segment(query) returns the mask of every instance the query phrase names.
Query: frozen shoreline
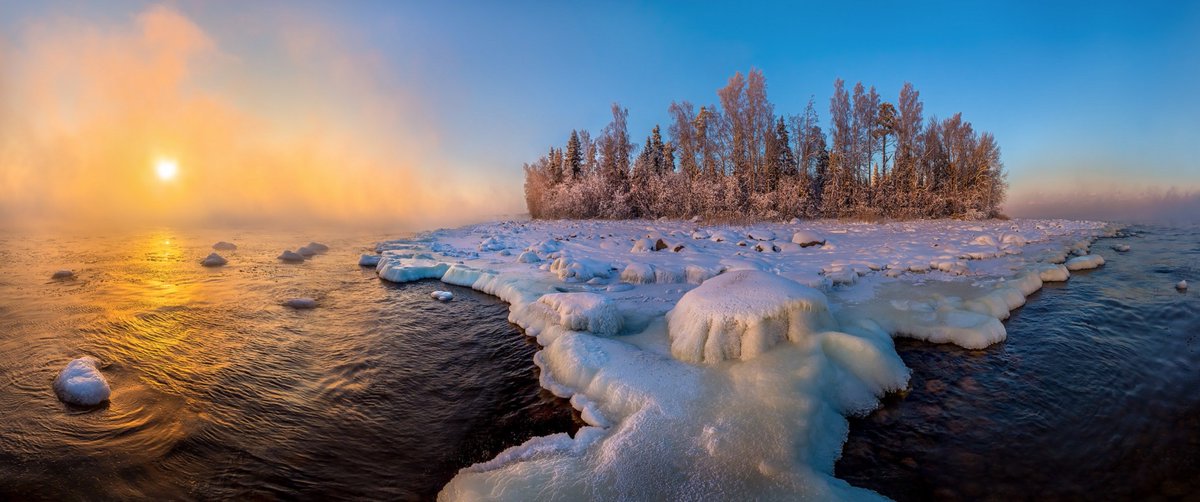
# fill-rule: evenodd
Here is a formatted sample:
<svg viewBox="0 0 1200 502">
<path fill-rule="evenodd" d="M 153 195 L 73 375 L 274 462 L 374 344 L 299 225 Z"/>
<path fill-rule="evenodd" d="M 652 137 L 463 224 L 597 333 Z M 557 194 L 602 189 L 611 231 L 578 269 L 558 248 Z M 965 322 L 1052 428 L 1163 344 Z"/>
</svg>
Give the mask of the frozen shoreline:
<svg viewBox="0 0 1200 502">
<path fill-rule="evenodd" d="M 542 370 L 542 386 L 572 402 L 589 424 L 571 438 L 565 434 L 536 438 L 499 454 L 495 459 L 463 469 L 445 488 L 439 498 L 653 498 L 692 499 L 711 497 L 801 498 L 878 498 L 831 476 L 849 427 L 844 416 L 869 412 L 886 392 L 905 389 L 910 372 L 897 356 L 891 336 L 904 336 L 980 349 L 1005 339 L 1003 320 L 1045 281 L 1066 280 L 1068 255 L 1086 255 L 1092 240 L 1112 231 L 1102 223 L 1053 220 L 964 222 L 938 220 L 875 225 L 824 221 L 713 227 L 678 221 L 558 221 L 498 222 L 423 233 L 411 239 L 378 243 L 379 257 L 364 255 L 361 265 L 374 263 L 381 279 L 398 282 L 432 278 L 492 294 L 510 303 L 510 318 L 543 346 L 534 361 Z M 1103 263 L 1085 259 L 1072 265 Z"/>
</svg>

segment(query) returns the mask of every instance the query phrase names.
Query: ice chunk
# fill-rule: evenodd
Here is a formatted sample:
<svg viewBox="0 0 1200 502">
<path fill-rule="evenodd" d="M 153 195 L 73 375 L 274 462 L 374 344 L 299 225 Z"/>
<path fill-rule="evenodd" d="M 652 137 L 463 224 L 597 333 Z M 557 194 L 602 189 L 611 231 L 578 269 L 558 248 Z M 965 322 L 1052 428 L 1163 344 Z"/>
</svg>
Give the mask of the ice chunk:
<svg viewBox="0 0 1200 502">
<path fill-rule="evenodd" d="M 1073 271 L 1089 269 L 1093 269 L 1103 265 L 1105 262 L 1102 256 L 1098 255 L 1086 255 L 1074 257 L 1067 261 L 1065 265 L 1068 270 Z"/>
<path fill-rule="evenodd" d="M 1180 280 L 1176 285 L 1176 289 L 1180 290 L 1181 291 L 1186 291 L 1188 288 L 1188 284 L 1186 280 Z"/>
<path fill-rule="evenodd" d="M 543 295 L 537 302 L 557 314 L 559 324 L 568 329 L 576 331 L 586 331 L 600 335 L 614 335 L 621 330 L 623 323 L 622 318 L 613 303 L 603 296 L 595 293 L 579 292 L 581 293 L 558 293 Z"/>
<path fill-rule="evenodd" d="M 233 251 L 237 249 L 236 245 L 232 243 L 224 241 L 219 241 L 212 245 L 212 249 L 219 251 Z"/>
<path fill-rule="evenodd" d="M 62 279 L 73 278 L 75 275 L 72 270 L 63 269 L 57 271 L 52 274 L 52 279 Z"/>
<path fill-rule="evenodd" d="M 801 246 L 802 247 L 808 247 L 812 246 L 823 245 L 826 243 L 826 239 L 811 231 L 803 230 L 799 230 L 794 233 L 792 237 L 792 242 Z"/>
<path fill-rule="evenodd" d="M 53 383 L 53 387 L 59 399 L 67 403 L 82 406 L 95 406 L 109 399 L 111 390 L 105 377 L 99 372 L 97 359 L 89 356 L 84 356 L 71 361 L 60 372 Z"/>
<path fill-rule="evenodd" d="M 439 290 L 435 290 L 429 295 L 434 299 L 443 302 L 447 302 L 453 299 L 454 296 L 452 292 Z"/>
<path fill-rule="evenodd" d="M 634 284 L 651 284 L 655 282 L 655 268 L 651 264 L 634 262 L 628 264 L 625 269 L 621 272 L 620 277 L 622 281 Z"/>
<path fill-rule="evenodd" d="M 317 307 L 317 301 L 311 298 L 302 297 L 300 298 L 293 298 L 285 301 L 282 305 L 295 309 L 312 309 Z"/>
<path fill-rule="evenodd" d="M 525 251 L 520 254 L 517 259 L 517 262 L 522 263 L 536 263 L 542 261 L 540 257 L 536 253 L 532 251 Z"/>
<path fill-rule="evenodd" d="M 408 259 L 384 257 L 377 267 L 377 274 L 380 278 L 391 282 L 402 283 L 426 279 L 441 279 L 449 268 L 449 264 L 433 260 L 418 258 Z"/>
<path fill-rule="evenodd" d="M 1127 252 L 1131 249 L 1129 245 L 1127 244 L 1117 244 L 1112 246 L 1112 249 L 1119 252 Z"/>
<path fill-rule="evenodd" d="M 1070 276 L 1069 270 L 1066 266 L 1059 264 L 1050 264 L 1040 264 L 1037 268 L 1040 279 L 1045 282 L 1060 282 L 1068 280 Z"/>
<path fill-rule="evenodd" d="M 209 255 L 201 261 L 201 264 L 206 267 L 215 267 L 222 266 L 227 264 L 227 260 L 214 252 Z"/>
<path fill-rule="evenodd" d="M 358 262 L 359 266 L 368 267 L 376 267 L 380 261 L 382 257 L 381 255 L 373 254 L 362 254 Z"/>
<path fill-rule="evenodd" d="M 300 253 L 294 252 L 290 250 L 286 250 L 277 257 L 278 259 L 288 263 L 296 263 L 303 262 L 306 258 Z"/>
<path fill-rule="evenodd" d="M 766 351 L 784 339 L 798 341 L 812 332 L 832 325 L 825 296 L 816 290 L 771 273 L 753 270 L 739 270 L 716 276 L 685 294 L 667 315 L 668 327 L 672 356 L 690 362 L 718 362 L 724 360 L 748 360 Z"/>
</svg>

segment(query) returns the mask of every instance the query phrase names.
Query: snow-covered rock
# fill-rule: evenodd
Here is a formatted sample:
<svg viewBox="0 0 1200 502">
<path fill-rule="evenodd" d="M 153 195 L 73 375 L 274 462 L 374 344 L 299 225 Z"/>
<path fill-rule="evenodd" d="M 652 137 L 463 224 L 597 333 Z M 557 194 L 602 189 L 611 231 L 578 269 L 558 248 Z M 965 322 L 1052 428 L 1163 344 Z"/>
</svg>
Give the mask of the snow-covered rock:
<svg viewBox="0 0 1200 502">
<path fill-rule="evenodd" d="M 1129 245 L 1121 243 L 1122 244 L 1116 244 L 1112 246 L 1112 249 L 1119 252 L 1127 252 L 1131 249 Z"/>
<path fill-rule="evenodd" d="M 453 299 L 454 297 L 453 293 L 449 291 L 435 290 L 429 295 L 434 299 L 443 302 L 447 302 Z"/>
<path fill-rule="evenodd" d="M 73 278 L 76 274 L 71 270 L 63 269 L 54 272 L 50 278 L 58 280 L 61 279 Z"/>
<path fill-rule="evenodd" d="M 518 256 L 517 261 L 519 263 L 536 263 L 542 261 L 540 257 L 536 253 L 532 251 L 524 251 Z"/>
<path fill-rule="evenodd" d="M 297 263 L 302 262 L 306 259 L 302 254 L 289 250 L 285 250 L 276 258 L 287 263 Z"/>
<path fill-rule="evenodd" d="M 1099 255 L 1088 255 L 1084 255 L 1075 257 L 1066 261 L 1065 265 L 1068 270 L 1073 271 L 1091 269 L 1104 265 L 1105 262 L 1103 257 Z"/>
<path fill-rule="evenodd" d="M 826 239 L 812 231 L 806 230 L 799 230 L 794 233 L 791 240 L 792 243 L 800 245 L 802 247 L 806 247 L 822 245 L 826 244 Z"/>
<path fill-rule="evenodd" d="M 1047 282 L 1061 282 L 1069 280 L 1070 274 L 1068 268 L 1061 264 L 1047 264 L 1040 264 L 1037 268 L 1040 280 Z"/>
<path fill-rule="evenodd" d="M 622 329 L 623 321 L 621 316 L 613 303 L 603 296 L 595 293 L 579 292 L 577 293 L 558 293 L 544 295 L 539 298 L 538 303 L 556 315 L 558 324 L 567 329 L 578 331 L 586 331 L 599 335 L 615 335 Z"/>
<path fill-rule="evenodd" d="M 315 299 L 304 297 L 294 298 L 286 300 L 282 305 L 295 309 L 311 309 L 316 308 L 318 304 Z"/>
<path fill-rule="evenodd" d="M 798 341 L 810 333 L 827 328 L 832 324 L 825 296 L 818 291 L 774 274 L 752 270 L 741 270 L 726 273 L 708 280 L 684 295 L 667 316 L 672 355 L 680 360 L 696 363 L 705 362 L 712 363 L 728 360 L 746 360 L 758 356 L 784 340 Z"/>
<path fill-rule="evenodd" d="M 95 406 L 109 399 L 111 392 L 110 386 L 98 367 L 98 360 L 89 356 L 84 356 L 71 361 L 60 372 L 53 383 L 53 387 L 59 399 L 67 403 L 82 406 Z"/>
<path fill-rule="evenodd" d="M 237 247 L 235 244 L 225 241 L 219 241 L 212 245 L 212 249 L 219 251 L 233 251 L 237 249 Z"/>
<path fill-rule="evenodd" d="M 201 264 L 206 267 L 215 267 L 222 266 L 227 264 L 227 260 L 219 255 L 217 253 L 213 252 L 201 261 Z"/>
<path fill-rule="evenodd" d="M 376 267 L 379 263 L 382 257 L 381 255 L 375 254 L 361 254 L 358 265 L 364 267 Z"/>
<path fill-rule="evenodd" d="M 1181 291 L 1186 291 L 1188 288 L 1188 284 L 1186 280 L 1180 280 L 1176 285 L 1176 289 L 1180 290 Z"/>
<path fill-rule="evenodd" d="M 321 243 L 315 242 L 311 242 L 304 246 L 315 253 L 320 254 L 328 252 L 330 248 L 326 245 Z"/>
</svg>

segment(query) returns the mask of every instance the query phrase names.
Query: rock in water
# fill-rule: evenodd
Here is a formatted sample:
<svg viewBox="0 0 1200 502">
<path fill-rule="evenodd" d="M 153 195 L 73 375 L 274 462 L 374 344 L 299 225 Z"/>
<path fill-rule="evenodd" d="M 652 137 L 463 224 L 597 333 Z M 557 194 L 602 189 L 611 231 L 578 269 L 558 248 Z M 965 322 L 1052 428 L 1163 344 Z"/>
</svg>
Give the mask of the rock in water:
<svg viewBox="0 0 1200 502">
<path fill-rule="evenodd" d="M 329 247 L 321 243 L 315 242 L 311 242 L 303 247 L 305 247 L 317 254 L 325 253 L 329 251 Z"/>
<path fill-rule="evenodd" d="M 448 291 L 443 291 L 439 290 L 437 291 L 433 291 L 430 296 L 435 299 L 442 302 L 447 302 L 453 299 L 453 293 Z"/>
<path fill-rule="evenodd" d="M 303 262 L 306 258 L 301 254 L 297 253 L 290 250 L 285 250 L 282 254 L 277 257 L 280 260 L 290 263 L 296 263 Z"/>
<path fill-rule="evenodd" d="M 236 245 L 232 243 L 224 241 L 220 241 L 212 245 L 212 249 L 220 251 L 233 251 L 237 249 Z"/>
<path fill-rule="evenodd" d="M 1119 252 L 1126 252 L 1130 251 L 1130 246 L 1127 244 L 1117 244 L 1112 246 L 1112 249 Z"/>
<path fill-rule="evenodd" d="M 1186 280 L 1180 280 L 1176 285 L 1176 289 L 1180 290 L 1181 291 L 1185 291 L 1188 289 L 1188 285 Z"/>
<path fill-rule="evenodd" d="M 72 270 L 63 269 L 57 271 L 52 274 L 52 279 L 62 279 L 73 278 L 75 274 Z"/>
<path fill-rule="evenodd" d="M 215 267 L 222 266 L 227 264 L 227 260 L 214 252 L 207 256 L 206 258 L 202 260 L 201 264 L 206 267 Z"/>
<path fill-rule="evenodd" d="M 312 309 L 317 307 L 317 301 L 311 298 L 293 298 L 284 302 L 284 306 L 296 309 Z"/>
<path fill-rule="evenodd" d="M 85 356 L 73 360 L 60 372 L 54 381 L 53 386 L 58 398 L 67 403 L 82 406 L 95 406 L 109 399 L 111 391 L 108 383 L 97 367 L 98 362 L 94 357 Z"/>
</svg>

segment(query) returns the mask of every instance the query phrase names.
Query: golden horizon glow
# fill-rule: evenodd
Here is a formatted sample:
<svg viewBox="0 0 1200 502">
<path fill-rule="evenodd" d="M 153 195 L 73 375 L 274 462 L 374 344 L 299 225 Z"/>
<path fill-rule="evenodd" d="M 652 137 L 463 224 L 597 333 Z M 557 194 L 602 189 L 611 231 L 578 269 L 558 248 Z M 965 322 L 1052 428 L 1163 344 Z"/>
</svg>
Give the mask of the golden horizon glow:
<svg viewBox="0 0 1200 502">
<path fill-rule="evenodd" d="M 155 171 L 159 179 L 163 181 L 171 181 L 178 175 L 178 164 L 175 160 L 167 158 L 161 158 L 155 162 Z"/>
</svg>

